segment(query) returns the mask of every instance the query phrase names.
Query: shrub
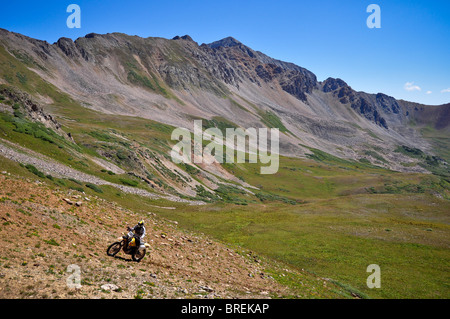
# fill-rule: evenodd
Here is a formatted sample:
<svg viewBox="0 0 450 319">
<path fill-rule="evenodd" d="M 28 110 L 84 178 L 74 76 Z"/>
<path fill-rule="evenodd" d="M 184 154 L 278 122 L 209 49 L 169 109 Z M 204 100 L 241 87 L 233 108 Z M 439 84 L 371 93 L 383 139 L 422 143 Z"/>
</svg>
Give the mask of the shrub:
<svg viewBox="0 0 450 319">
<path fill-rule="evenodd" d="M 139 184 L 138 183 L 137 181 L 121 178 L 120 177 L 120 182 L 124 184 L 124 185 L 133 186 L 131 187 L 135 187 Z"/>
<path fill-rule="evenodd" d="M 370 165 L 372 163 L 366 158 L 362 158 L 360 159 L 359 160 L 360 164 L 361 163 Z"/>
<path fill-rule="evenodd" d="M 19 72 L 17 72 L 16 75 L 17 78 L 22 85 L 24 85 L 27 83 L 27 79 L 28 80 L 26 75 Z"/>
<path fill-rule="evenodd" d="M 4 117 L 4 119 L 10 122 L 15 126 L 14 131 L 34 136 L 34 137 L 50 143 L 55 144 L 54 138 L 58 139 L 60 138 L 57 134 L 50 130 L 40 123 L 34 123 L 29 121 L 25 119 L 23 114 L 17 109 L 14 112 L 14 118 L 10 118 Z"/>
<path fill-rule="evenodd" d="M 83 185 L 81 184 L 83 183 L 73 178 L 69 178 L 68 180 L 73 182 L 79 185 Z"/>
<path fill-rule="evenodd" d="M 56 246 L 60 246 L 61 245 L 54 240 L 55 239 L 51 239 L 49 240 L 44 240 L 44 242 L 50 245 Z"/>
<path fill-rule="evenodd" d="M 81 187 L 75 186 L 70 186 L 69 188 L 73 190 L 79 191 L 79 192 L 83 193 L 84 191 L 85 190 Z"/>
<path fill-rule="evenodd" d="M 293 205 L 299 204 L 298 203 L 298 201 L 294 200 L 281 196 L 275 194 L 267 193 L 256 193 L 255 195 L 259 200 L 263 202 L 268 201 L 279 201 Z"/>
<path fill-rule="evenodd" d="M 56 182 L 58 184 L 65 187 L 66 186 L 67 186 L 66 182 L 62 179 L 57 179 Z"/>
<path fill-rule="evenodd" d="M 124 151 L 122 150 L 118 150 L 116 154 L 117 158 L 120 160 L 124 160 L 128 158 L 128 154 Z"/>
<path fill-rule="evenodd" d="M 198 199 L 210 202 L 208 201 L 213 201 L 218 199 L 216 195 L 211 193 L 205 189 L 202 185 L 197 185 L 196 188 L 197 198 L 200 198 Z"/>
<path fill-rule="evenodd" d="M 109 170 L 103 169 L 101 169 L 101 172 L 106 173 L 108 173 L 110 175 L 115 175 L 115 173 Z"/>
<path fill-rule="evenodd" d="M 24 117 L 23 113 L 18 110 L 19 109 L 14 109 L 14 113 L 13 111 L 14 117 L 18 118 L 22 118 Z"/>
<path fill-rule="evenodd" d="M 40 171 L 34 166 L 32 164 L 29 164 L 25 165 L 25 168 L 32 173 L 38 176 L 38 177 L 45 178 L 46 176 L 45 174 Z"/>
<path fill-rule="evenodd" d="M 196 168 L 188 164 L 184 163 L 181 165 L 183 165 L 186 172 L 191 175 L 197 175 L 200 171 Z"/>
<path fill-rule="evenodd" d="M 152 90 L 155 90 L 155 88 L 152 84 L 149 78 L 145 76 L 143 76 L 139 74 L 133 70 L 129 71 L 127 78 L 131 83 L 136 84 L 141 86 L 146 87 Z"/>
<path fill-rule="evenodd" d="M 103 193 L 103 190 L 98 186 L 94 184 L 88 183 L 86 183 L 85 186 L 92 189 L 93 190 L 98 193 Z"/>
</svg>

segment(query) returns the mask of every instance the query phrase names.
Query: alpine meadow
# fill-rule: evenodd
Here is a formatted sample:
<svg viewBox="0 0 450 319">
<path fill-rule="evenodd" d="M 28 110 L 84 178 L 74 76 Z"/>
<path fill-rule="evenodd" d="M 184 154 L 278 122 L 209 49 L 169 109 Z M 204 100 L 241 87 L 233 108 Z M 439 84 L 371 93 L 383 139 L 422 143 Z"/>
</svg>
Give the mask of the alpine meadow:
<svg viewBox="0 0 450 319">
<path fill-rule="evenodd" d="M 275 59 L 229 36 L 211 43 L 198 43 L 189 35 L 170 38 L 130 35 L 123 33 L 89 33 L 74 40 L 65 36 L 52 43 L 0 28 L 0 241 L 0 299 L 30 298 L 117 299 L 127 298 L 316 299 L 449 299 L 450 233 L 450 104 L 428 105 L 396 98 L 384 93 L 371 93 L 355 90 L 344 79 L 329 77 L 321 81 L 313 72 L 296 64 Z M 125 229 L 141 220 L 145 221 L 147 249 L 138 263 L 126 253 Z M 80 280 L 73 289 L 65 280 L 77 270 Z M 107 253 L 108 246 L 119 240 L 124 252 Z M 371 286 L 369 276 L 374 273 L 370 265 L 379 270 L 379 282 Z M 389 20 L 381 20 L 380 32 L 389 27 Z M 81 3 L 81 18 L 87 12 Z"/>
</svg>

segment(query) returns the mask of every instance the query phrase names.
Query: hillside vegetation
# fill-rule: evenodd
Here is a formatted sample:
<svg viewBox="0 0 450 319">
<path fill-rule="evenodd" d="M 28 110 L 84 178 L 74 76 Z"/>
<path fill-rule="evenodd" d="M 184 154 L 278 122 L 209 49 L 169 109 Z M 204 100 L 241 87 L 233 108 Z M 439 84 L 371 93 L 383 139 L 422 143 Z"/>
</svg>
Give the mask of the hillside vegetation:
<svg viewBox="0 0 450 319">
<path fill-rule="evenodd" d="M 321 83 L 306 69 L 268 57 L 231 38 L 200 46 L 189 38 L 164 39 L 131 37 L 123 34 L 89 35 L 76 41 L 61 39 L 53 45 L 0 29 L 0 241 L 0 298 L 401 298 L 450 298 L 448 278 L 450 231 L 450 190 L 448 105 L 432 107 L 396 100 L 383 94 L 369 94 L 352 90 L 344 81 L 330 78 Z M 192 127 L 193 120 L 202 119 L 203 128 L 279 128 L 281 153 L 278 172 L 270 175 L 261 174 L 261 163 L 241 163 L 206 164 L 174 163 L 169 155 L 176 141 L 170 139 L 176 126 Z M 150 251 L 140 263 L 131 262 L 128 256 L 108 257 L 105 249 L 131 225 L 142 219 L 146 221 Z M 67 267 L 73 263 L 81 267 L 82 289 L 74 290 L 66 286 Z M 366 267 L 377 263 L 381 269 L 381 289 L 368 289 Z M 115 290 L 102 289 L 104 284 L 115 284 Z"/>
</svg>

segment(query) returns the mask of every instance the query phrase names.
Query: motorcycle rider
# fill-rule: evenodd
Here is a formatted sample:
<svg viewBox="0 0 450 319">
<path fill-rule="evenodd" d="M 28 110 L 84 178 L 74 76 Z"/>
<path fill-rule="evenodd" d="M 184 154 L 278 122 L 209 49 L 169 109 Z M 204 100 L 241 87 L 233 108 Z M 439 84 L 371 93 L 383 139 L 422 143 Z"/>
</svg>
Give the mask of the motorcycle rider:
<svg viewBox="0 0 450 319">
<path fill-rule="evenodd" d="M 140 247 L 141 243 L 142 241 L 143 243 L 143 239 L 145 236 L 146 230 L 144 225 L 144 221 L 142 220 L 140 221 L 139 221 L 137 225 L 136 224 L 133 228 L 127 227 L 128 232 L 129 231 L 131 231 L 135 234 L 136 242 L 136 247 Z"/>
</svg>

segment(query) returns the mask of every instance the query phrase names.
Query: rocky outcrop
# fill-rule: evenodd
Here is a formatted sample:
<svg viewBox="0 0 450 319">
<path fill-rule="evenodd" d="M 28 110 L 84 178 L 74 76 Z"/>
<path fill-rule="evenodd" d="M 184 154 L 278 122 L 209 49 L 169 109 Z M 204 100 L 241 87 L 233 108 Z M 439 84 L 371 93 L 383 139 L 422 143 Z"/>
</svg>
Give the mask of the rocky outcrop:
<svg viewBox="0 0 450 319">
<path fill-rule="evenodd" d="M 384 112 L 389 113 L 399 114 L 401 110 L 401 109 L 396 99 L 392 97 L 382 93 L 378 93 L 377 95 L 376 93 L 376 101 L 378 105 Z"/>
<path fill-rule="evenodd" d="M 331 92 L 344 87 L 348 88 L 348 86 L 346 82 L 338 78 L 330 78 L 332 77 L 328 78 L 323 82 L 322 87 L 323 92 Z"/>
<path fill-rule="evenodd" d="M 369 120 L 384 128 L 388 129 L 388 125 L 386 120 L 383 116 L 383 114 L 392 113 L 398 114 L 400 110 L 400 107 L 394 98 L 381 93 L 378 93 L 374 98 L 364 93 L 354 91 L 346 82 L 338 78 L 327 78 L 322 84 L 322 91 L 326 93 L 330 93 L 339 100 L 340 103 L 345 104 L 350 104 L 350 107 Z"/>
<path fill-rule="evenodd" d="M 62 37 L 64 38 L 60 38 L 56 43 L 56 46 L 63 51 L 64 54 L 68 57 L 72 59 L 80 57 L 80 53 L 74 42 L 71 39 Z"/>
<path fill-rule="evenodd" d="M 238 74 L 240 78 L 239 82 L 250 80 L 250 82 L 260 84 L 261 80 L 267 83 L 271 82 L 279 85 L 285 91 L 302 101 L 307 101 L 307 93 L 311 93 L 313 89 L 317 87 L 317 79 L 313 73 L 303 68 L 287 63 L 270 58 L 259 52 L 253 50 L 232 37 L 227 38 L 205 45 L 214 53 L 224 58 L 232 61 L 232 67 L 233 71 L 227 70 L 224 74 Z M 225 83 L 230 83 L 231 81 L 224 79 Z"/>
<path fill-rule="evenodd" d="M 41 106 L 27 93 L 21 91 L 16 88 L 11 87 L 6 85 L 0 85 L 0 96 L 1 94 L 6 102 L 7 100 L 9 104 L 13 106 L 13 110 L 20 113 L 32 121 L 42 123 L 46 127 L 51 129 L 61 136 L 73 142 L 71 135 L 63 131 L 59 122 L 51 115 L 45 112 Z"/>
<path fill-rule="evenodd" d="M 185 35 L 183 36 L 176 36 L 171 40 L 185 40 L 193 42 L 195 42 L 189 35 Z"/>
<path fill-rule="evenodd" d="M 242 48 L 245 46 L 240 42 L 232 37 L 226 37 L 226 38 L 213 42 L 207 45 L 209 47 L 213 49 L 222 48 L 227 48 L 239 46 Z"/>
<path fill-rule="evenodd" d="M 358 97 L 355 101 L 351 103 L 351 107 L 355 110 L 357 111 L 368 119 L 385 128 L 388 129 L 388 127 L 386 121 L 381 115 L 376 106 L 372 104 L 365 99 L 361 97 Z"/>
</svg>

